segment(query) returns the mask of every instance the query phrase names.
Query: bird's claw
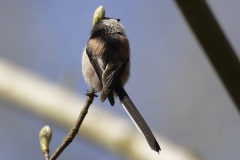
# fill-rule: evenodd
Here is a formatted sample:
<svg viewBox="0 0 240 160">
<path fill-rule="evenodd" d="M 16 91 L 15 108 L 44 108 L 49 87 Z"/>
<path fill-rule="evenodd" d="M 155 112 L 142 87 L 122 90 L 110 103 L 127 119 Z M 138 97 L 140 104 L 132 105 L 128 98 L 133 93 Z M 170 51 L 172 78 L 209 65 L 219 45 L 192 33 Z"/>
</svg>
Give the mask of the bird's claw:
<svg viewBox="0 0 240 160">
<path fill-rule="evenodd" d="M 93 97 L 99 97 L 96 95 L 97 91 L 96 92 L 93 88 L 92 90 L 85 90 L 88 92 L 84 95 L 88 96 Z"/>
</svg>

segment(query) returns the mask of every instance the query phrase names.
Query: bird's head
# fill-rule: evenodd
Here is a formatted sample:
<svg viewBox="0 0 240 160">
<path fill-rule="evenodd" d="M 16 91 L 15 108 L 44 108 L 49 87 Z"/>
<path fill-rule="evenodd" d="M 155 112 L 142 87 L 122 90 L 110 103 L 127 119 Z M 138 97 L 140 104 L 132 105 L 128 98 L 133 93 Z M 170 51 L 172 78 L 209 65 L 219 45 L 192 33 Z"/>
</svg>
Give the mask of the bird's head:
<svg viewBox="0 0 240 160">
<path fill-rule="evenodd" d="M 101 31 L 101 32 L 109 35 L 116 34 L 120 34 L 125 35 L 125 31 L 124 28 L 120 22 L 120 19 L 116 19 L 107 17 L 105 17 L 105 10 L 103 6 L 99 6 L 95 11 L 93 17 L 93 28 L 92 33 L 95 32 L 95 33 Z"/>
</svg>

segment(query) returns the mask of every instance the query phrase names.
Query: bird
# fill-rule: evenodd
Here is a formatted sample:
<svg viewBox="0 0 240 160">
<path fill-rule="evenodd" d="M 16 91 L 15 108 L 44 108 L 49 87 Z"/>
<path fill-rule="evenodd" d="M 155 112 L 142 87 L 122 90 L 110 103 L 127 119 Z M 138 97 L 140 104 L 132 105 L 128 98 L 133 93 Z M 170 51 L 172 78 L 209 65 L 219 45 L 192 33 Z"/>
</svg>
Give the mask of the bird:
<svg viewBox="0 0 240 160">
<path fill-rule="evenodd" d="M 100 101 L 103 102 L 107 99 L 113 107 L 115 103 L 114 95 L 118 99 L 136 126 L 139 131 L 144 135 L 151 149 L 159 153 L 161 149 L 159 145 L 152 132 L 132 101 L 125 90 L 124 87 L 129 78 L 130 72 L 130 45 L 123 26 L 120 22 L 120 19 L 105 17 L 105 9 L 101 5 L 95 12 L 93 18 L 93 25 L 92 29 L 90 33 L 90 37 L 85 48 L 84 49 L 82 57 L 82 70 L 83 76 L 90 89 L 101 93 L 100 97 Z"/>
</svg>

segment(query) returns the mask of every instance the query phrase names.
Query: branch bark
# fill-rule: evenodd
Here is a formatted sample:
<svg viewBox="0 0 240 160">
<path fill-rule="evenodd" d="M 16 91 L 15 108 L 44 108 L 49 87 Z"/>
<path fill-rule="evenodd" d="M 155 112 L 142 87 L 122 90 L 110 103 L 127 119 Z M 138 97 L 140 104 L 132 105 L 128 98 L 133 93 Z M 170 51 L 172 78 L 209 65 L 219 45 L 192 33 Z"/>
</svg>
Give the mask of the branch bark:
<svg viewBox="0 0 240 160">
<path fill-rule="evenodd" d="M 87 96 L 86 99 L 85 104 L 79 115 L 77 120 L 75 124 L 71 129 L 70 131 L 64 139 L 62 143 L 56 150 L 50 158 L 50 160 L 56 160 L 58 157 L 64 150 L 73 140 L 77 134 L 84 119 L 88 112 L 88 110 L 94 99 L 94 97 L 96 97 L 95 93 L 97 93 L 93 90 L 91 91 L 90 91 L 85 95 Z"/>
</svg>

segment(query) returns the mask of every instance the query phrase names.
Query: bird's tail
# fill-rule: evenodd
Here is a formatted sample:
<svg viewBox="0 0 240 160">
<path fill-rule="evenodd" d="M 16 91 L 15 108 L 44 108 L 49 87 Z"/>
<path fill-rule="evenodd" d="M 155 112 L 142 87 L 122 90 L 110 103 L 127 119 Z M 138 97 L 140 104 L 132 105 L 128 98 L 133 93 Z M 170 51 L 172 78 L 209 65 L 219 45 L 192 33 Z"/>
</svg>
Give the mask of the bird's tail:
<svg viewBox="0 0 240 160">
<path fill-rule="evenodd" d="M 148 143 L 153 150 L 159 153 L 159 152 L 161 149 L 159 145 L 151 131 L 147 124 L 135 106 L 129 97 L 124 89 L 119 85 L 117 85 L 114 89 L 119 99 L 122 104 L 122 105 L 134 123 L 138 129 L 145 137 Z"/>
</svg>

